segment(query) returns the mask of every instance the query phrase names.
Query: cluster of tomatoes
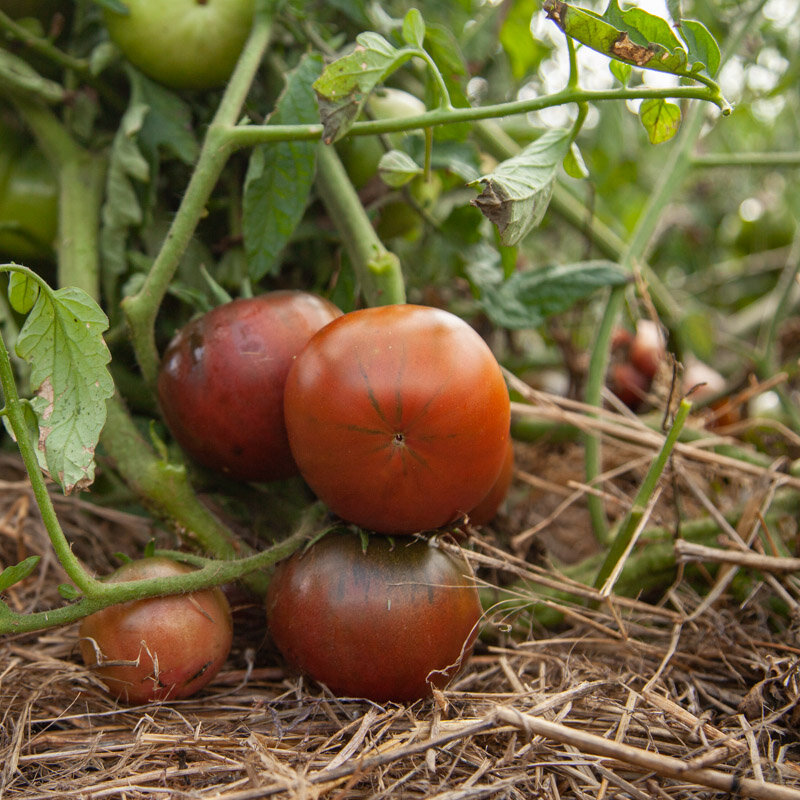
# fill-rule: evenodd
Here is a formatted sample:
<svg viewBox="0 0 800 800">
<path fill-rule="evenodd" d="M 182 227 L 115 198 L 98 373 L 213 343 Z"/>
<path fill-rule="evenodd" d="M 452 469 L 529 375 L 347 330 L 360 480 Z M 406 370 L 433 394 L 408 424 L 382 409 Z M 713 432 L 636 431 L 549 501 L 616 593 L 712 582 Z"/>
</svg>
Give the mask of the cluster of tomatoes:
<svg viewBox="0 0 800 800">
<path fill-rule="evenodd" d="M 468 563 L 428 533 L 469 519 L 482 524 L 494 515 L 506 494 L 512 471 L 509 397 L 500 368 L 485 341 L 463 320 L 441 309 L 411 305 L 375 307 L 344 314 L 325 299 L 303 292 L 283 291 L 229 302 L 192 321 L 175 335 L 164 354 L 158 382 L 159 403 L 174 438 L 195 461 L 241 481 L 270 481 L 300 474 L 334 515 L 360 532 L 332 532 L 277 566 L 266 599 L 267 622 L 273 641 L 290 665 L 342 695 L 401 701 L 416 700 L 450 680 L 471 651 L 482 610 Z M 220 666 L 217 637 L 201 629 L 187 635 L 212 649 L 191 669 L 171 669 L 156 640 L 135 629 L 124 652 L 99 634 L 110 626 L 96 624 L 103 614 L 114 618 L 115 644 L 126 625 L 125 613 L 113 607 L 85 620 L 83 634 L 87 663 L 98 665 L 98 655 L 127 663 L 99 666 L 101 676 L 118 696 L 133 700 L 185 696 L 203 686 Z M 230 617 L 218 591 L 208 590 L 204 607 L 185 610 L 204 629 L 212 619 L 230 647 Z M 128 564 L 115 579 L 139 577 Z M 136 603 L 180 602 L 181 597 Z"/>
</svg>

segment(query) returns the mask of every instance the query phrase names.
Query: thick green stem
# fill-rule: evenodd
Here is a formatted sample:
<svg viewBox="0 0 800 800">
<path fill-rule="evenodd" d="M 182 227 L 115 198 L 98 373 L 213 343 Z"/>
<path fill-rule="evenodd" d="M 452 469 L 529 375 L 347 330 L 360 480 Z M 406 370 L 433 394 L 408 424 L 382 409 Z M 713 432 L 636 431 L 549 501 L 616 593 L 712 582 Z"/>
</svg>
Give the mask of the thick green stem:
<svg viewBox="0 0 800 800">
<path fill-rule="evenodd" d="M 396 255 L 387 250 L 378 237 L 349 178 L 334 148 L 322 143 L 319 147 L 317 170 L 317 187 L 324 204 L 342 238 L 346 250 L 361 285 L 362 292 L 369 306 L 405 303 L 405 291 L 401 265 Z"/>
<path fill-rule="evenodd" d="M 188 186 L 162 246 L 140 290 L 123 301 L 122 305 L 131 330 L 131 339 L 139 365 L 146 380 L 152 386 L 156 380 L 159 358 L 155 340 L 155 321 L 162 302 L 184 252 L 206 208 L 206 204 L 233 149 L 233 144 L 229 130 L 236 122 L 269 41 L 272 30 L 272 19 L 265 15 L 257 15 L 251 33 L 208 130 L 196 165 Z"/>
<path fill-rule="evenodd" d="M 34 134 L 39 145 L 57 172 L 59 189 L 58 280 L 60 286 L 74 286 L 82 289 L 97 300 L 99 292 L 99 264 L 98 253 L 99 215 L 106 164 L 103 156 L 90 153 L 78 145 L 60 120 L 46 106 L 14 96 L 15 106 Z"/>
</svg>

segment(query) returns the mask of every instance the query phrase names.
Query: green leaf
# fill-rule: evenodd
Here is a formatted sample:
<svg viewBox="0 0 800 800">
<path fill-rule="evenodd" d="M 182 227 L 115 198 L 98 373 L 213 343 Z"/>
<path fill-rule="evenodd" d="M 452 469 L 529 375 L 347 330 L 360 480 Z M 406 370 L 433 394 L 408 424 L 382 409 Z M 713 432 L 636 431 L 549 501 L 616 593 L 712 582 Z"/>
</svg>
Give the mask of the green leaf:
<svg viewBox="0 0 800 800">
<path fill-rule="evenodd" d="M 23 59 L 0 47 L 0 84 L 10 92 L 18 92 L 26 96 L 31 100 L 36 100 L 54 104 L 64 102 L 65 90 L 60 84 L 43 77 Z"/>
<path fill-rule="evenodd" d="M 316 93 L 323 127 L 323 140 L 328 144 L 335 142 L 347 132 L 360 113 L 368 94 L 395 69 L 414 55 L 415 50 L 397 50 L 382 36 L 373 32 L 366 32 L 357 37 L 357 45 L 353 51 L 328 65 L 312 86 Z"/>
<path fill-rule="evenodd" d="M 639 117 L 648 134 L 651 144 L 658 144 L 669 140 L 676 134 L 680 126 L 681 118 L 681 112 L 679 106 L 664 99 L 650 99 L 642 102 L 639 109 Z"/>
<path fill-rule="evenodd" d="M 199 144 L 193 132 L 191 111 L 188 105 L 175 93 L 169 90 L 135 70 L 131 69 L 128 73 L 131 85 L 131 106 L 140 106 L 146 109 L 137 138 L 139 147 L 148 160 L 155 177 L 160 151 L 164 151 L 187 164 L 193 164 L 199 154 Z"/>
<path fill-rule="evenodd" d="M 34 279 L 26 273 L 14 271 L 9 276 L 8 297 L 11 305 L 14 310 L 21 314 L 26 314 L 31 310 L 39 294 L 40 289 L 38 281 Z"/>
<path fill-rule="evenodd" d="M 60 595 L 64 600 L 71 601 L 77 600 L 80 596 L 79 590 L 71 584 L 63 583 L 58 585 L 58 591 Z"/>
<path fill-rule="evenodd" d="M 425 171 L 407 153 L 396 150 L 391 150 L 383 155 L 379 162 L 378 168 L 380 176 L 384 183 L 393 188 L 399 188 L 413 180 L 416 176 L 420 175 Z"/>
<path fill-rule="evenodd" d="M 634 7 L 622 12 L 615 0 L 611 1 L 602 18 L 592 12 L 557 0 L 545 0 L 543 7 L 547 14 L 565 34 L 587 46 L 610 57 L 639 67 L 678 74 L 685 72 L 687 55 L 667 21 Z"/>
<path fill-rule="evenodd" d="M 276 274 L 279 262 L 278 257 L 304 214 L 314 179 L 318 143 L 314 141 L 290 141 L 264 144 L 252 150 L 245 181 L 243 212 L 243 232 L 250 276 L 255 282 L 267 274 Z M 314 122 L 318 117 L 312 84 L 322 71 L 322 61 L 320 55 L 307 55 L 287 78 L 286 86 L 269 121 L 270 124 Z"/>
<path fill-rule="evenodd" d="M 409 45 L 413 47 L 422 48 L 426 32 L 426 26 L 423 17 L 419 10 L 415 8 L 411 8 L 406 14 L 403 21 L 402 30 L 403 39 Z"/>
<path fill-rule="evenodd" d="M 516 272 L 507 280 L 498 285 L 492 282 L 487 282 L 480 286 L 480 305 L 495 324 L 508 329 L 536 328 L 552 315 L 565 311 L 600 288 L 625 284 L 630 278 L 616 263 L 599 260 L 571 264 L 550 266 L 539 269 Z"/>
<path fill-rule="evenodd" d="M 81 289 L 69 286 L 53 292 L 43 284 L 39 295 L 20 332 L 16 344 L 16 353 L 31 364 L 31 385 L 36 396 L 30 402 L 37 417 L 39 432 L 37 452 L 41 466 L 59 483 L 65 493 L 85 489 L 94 479 L 94 451 L 106 418 L 106 400 L 113 394 L 114 385 L 107 367 L 110 355 L 102 336 L 108 325 L 107 317 L 97 304 Z"/>
<path fill-rule="evenodd" d="M 720 48 L 713 36 L 703 23 L 693 20 L 680 20 L 679 32 L 687 45 L 689 61 L 693 72 L 700 64 L 700 68 L 705 68 L 710 77 L 714 77 L 718 72 L 721 60 Z"/>
<path fill-rule="evenodd" d="M 527 146 L 518 154 L 502 163 L 490 174 L 473 181 L 470 185 L 483 184 L 483 192 L 471 202 L 477 206 L 488 219 L 497 225 L 503 245 L 509 246 L 517 243 L 534 227 L 539 225 L 549 204 L 557 171 L 568 151 L 572 134 L 566 130 L 550 130 Z"/>
<path fill-rule="evenodd" d="M 3 591 L 20 582 L 29 576 L 37 566 L 42 557 L 35 555 L 28 557 L 18 564 L 6 567 L 0 574 L 0 591 Z"/>
<path fill-rule="evenodd" d="M 563 163 L 564 169 L 568 176 L 581 180 L 589 178 L 589 172 L 577 143 L 572 142 Z"/>
<path fill-rule="evenodd" d="M 624 62 L 612 59 L 609 64 L 610 71 L 620 82 L 623 86 L 627 86 L 632 72 L 632 68 L 631 65 Z"/>
<path fill-rule="evenodd" d="M 425 47 L 437 65 L 446 75 L 459 77 L 468 75 L 467 64 L 458 42 L 450 29 L 442 25 L 434 23 L 426 26 Z"/>
<path fill-rule="evenodd" d="M 536 0 L 522 0 L 510 4 L 509 9 L 503 20 L 499 33 L 499 41 L 508 58 L 513 76 L 518 81 L 535 72 L 543 60 L 550 52 L 548 48 L 533 38 L 531 34 L 531 23 L 533 15 L 539 12 L 540 3 Z"/>
</svg>

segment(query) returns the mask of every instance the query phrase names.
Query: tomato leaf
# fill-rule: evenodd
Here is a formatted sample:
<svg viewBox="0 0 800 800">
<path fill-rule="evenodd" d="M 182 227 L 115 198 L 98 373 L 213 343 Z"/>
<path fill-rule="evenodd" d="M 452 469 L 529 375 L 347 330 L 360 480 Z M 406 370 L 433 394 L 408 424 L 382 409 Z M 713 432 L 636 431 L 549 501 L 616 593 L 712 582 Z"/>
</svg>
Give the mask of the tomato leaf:
<svg viewBox="0 0 800 800">
<path fill-rule="evenodd" d="M 20 314 L 27 314 L 33 308 L 40 291 L 39 283 L 28 274 L 24 272 L 16 271 L 10 273 L 9 277 L 8 294 L 9 301 L 13 309 Z"/>
<path fill-rule="evenodd" d="M 564 169 L 567 175 L 576 179 L 585 179 L 589 177 L 589 172 L 577 143 L 572 142 L 563 163 Z"/>
<path fill-rule="evenodd" d="M 686 43 L 692 72 L 704 67 L 710 76 L 714 77 L 718 72 L 721 60 L 720 48 L 713 36 L 703 23 L 695 20 L 681 20 L 679 28 L 680 35 Z"/>
<path fill-rule="evenodd" d="M 630 79 L 632 68 L 630 64 L 612 59 L 609 64 L 610 71 L 620 82 L 623 86 L 627 86 Z"/>
<path fill-rule="evenodd" d="M 36 567 L 42 557 L 35 555 L 28 557 L 18 564 L 6 567 L 0 574 L 0 591 L 3 591 L 20 582 L 29 576 Z"/>
<path fill-rule="evenodd" d="M 503 245 L 511 246 L 517 243 L 534 227 L 539 225 L 549 204 L 557 170 L 569 150 L 571 132 L 559 129 L 549 131 L 527 146 L 517 155 L 503 162 L 490 174 L 473 181 L 470 185 L 483 184 L 483 192 L 471 203 L 477 206 L 488 219 L 497 225 Z"/>
<path fill-rule="evenodd" d="M 245 181 L 243 208 L 243 233 L 250 277 L 257 281 L 265 275 L 277 273 L 279 256 L 303 215 L 314 179 L 318 142 L 314 141 L 270 142 L 252 150 Z M 322 61 L 319 55 L 307 55 L 288 77 L 285 88 L 270 119 L 270 124 L 313 122 L 317 119 L 317 109 L 311 85 L 322 69 Z"/>
<path fill-rule="evenodd" d="M 347 132 L 360 113 L 367 97 L 372 90 L 400 65 L 411 58 L 416 51 L 412 49 L 398 50 L 379 34 L 372 32 L 364 32 L 357 37 L 355 50 L 328 65 L 313 85 L 316 95 L 323 127 L 323 140 L 328 144 L 335 142 Z"/>
<path fill-rule="evenodd" d="M 53 291 L 43 285 L 35 302 L 20 331 L 16 344 L 16 353 L 31 364 L 31 385 L 36 395 L 29 404 L 37 416 L 39 432 L 36 450 L 40 464 L 61 486 L 65 494 L 86 488 L 94 479 L 94 450 L 106 418 L 106 401 L 114 392 L 113 382 L 107 367 L 110 355 L 102 336 L 108 325 L 107 317 L 97 304 L 81 289 L 68 287 Z"/>
<path fill-rule="evenodd" d="M 406 14 L 403 21 L 402 30 L 403 39 L 408 45 L 422 49 L 426 31 L 426 26 L 422 15 L 418 9 L 412 7 Z"/>
<path fill-rule="evenodd" d="M 533 15 L 539 10 L 540 4 L 537 0 L 523 0 L 511 4 L 503 20 L 499 33 L 499 40 L 508 59 L 514 79 L 521 80 L 534 73 L 549 52 L 548 48 L 534 39 L 531 34 L 531 23 Z"/>
<path fill-rule="evenodd" d="M 24 60 L 0 47 L 0 84 L 10 91 L 15 91 L 28 96 L 29 98 L 48 103 L 60 103 L 64 101 L 65 91 L 60 84 L 43 77 Z"/>
<path fill-rule="evenodd" d="M 410 182 L 415 177 L 425 172 L 407 153 L 397 150 L 391 150 L 383 155 L 379 162 L 378 168 L 380 176 L 384 183 L 394 188 L 398 188 Z"/>
<path fill-rule="evenodd" d="M 578 301 L 587 297 L 597 289 L 624 284 L 630 278 L 616 263 L 600 260 L 569 264 L 549 266 L 539 269 L 516 272 L 507 280 L 497 283 L 497 274 L 487 274 L 485 268 L 480 272 L 468 271 L 469 276 L 480 292 L 479 304 L 495 324 L 508 329 L 537 328 L 550 316 L 568 310 Z"/>
<path fill-rule="evenodd" d="M 650 99 L 642 102 L 639 111 L 639 117 L 648 134 L 651 144 L 658 144 L 671 139 L 678 131 L 681 120 L 681 114 L 680 107 L 664 99 Z"/>
<path fill-rule="evenodd" d="M 564 33 L 588 47 L 610 57 L 639 67 L 678 74 L 684 74 L 688 55 L 666 21 L 641 9 L 633 8 L 622 11 L 615 0 L 611 0 L 608 7 L 602 16 L 557 0 L 545 0 L 543 7 L 549 17 Z"/>
</svg>

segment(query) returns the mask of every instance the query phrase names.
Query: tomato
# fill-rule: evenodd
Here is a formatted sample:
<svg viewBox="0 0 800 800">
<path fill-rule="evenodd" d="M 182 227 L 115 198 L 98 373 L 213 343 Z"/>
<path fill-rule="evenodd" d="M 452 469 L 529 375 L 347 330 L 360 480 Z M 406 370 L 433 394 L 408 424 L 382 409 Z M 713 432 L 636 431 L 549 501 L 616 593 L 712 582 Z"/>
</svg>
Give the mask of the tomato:
<svg viewBox="0 0 800 800">
<path fill-rule="evenodd" d="M 254 0 L 124 0 L 130 13 L 122 14 L 104 8 L 103 13 L 107 29 L 112 40 L 132 63 L 153 79 L 173 88 L 184 89 L 207 89 L 223 85 L 231 74 L 249 33 L 253 17 Z"/>
<path fill-rule="evenodd" d="M 638 409 L 642 404 L 652 383 L 651 379 L 628 361 L 622 361 L 611 365 L 609 372 L 610 377 L 609 382 L 610 388 L 619 399 L 632 410 Z"/>
<path fill-rule="evenodd" d="M 283 416 L 283 393 L 286 376 L 295 357 L 314 333 L 342 312 L 326 299 L 304 292 L 280 291 L 226 303 L 192 321 L 179 331 L 165 351 L 158 377 L 157 392 L 164 419 L 176 440 L 187 454 L 202 465 L 242 480 L 265 481 L 285 478 L 298 473 L 287 439 Z"/>
<path fill-rule="evenodd" d="M 219 587 L 180 595 L 134 601 L 109 607 L 85 618 L 80 625 L 80 649 L 85 664 L 94 669 L 114 697 L 132 705 L 157 700 L 186 698 L 196 693 L 211 681 L 227 659 L 232 641 L 231 612 L 227 601 Z M 107 579 L 112 582 L 171 576 L 191 572 L 192 568 L 166 558 L 151 557 L 125 564 Z"/>
<path fill-rule="evenodd" d="M 499 365 L 485 342 L 465 321 L 441 309 L 411 305 L 394 305 L 357 310 L 338 318 L 313 336 L 288 373 L 284 398 L 284 410 L 291 449 L 303 477 L 330 509 L 346 520 L 382 533 L 408 533 L 441 527 L 465 515 L 480 502 L 495 482 L 506 454 L 510 418 L 509 397 Z"/>
<path fill-rule="evenodd" d="M 432 686 L 443 687 L 465 662 L 471 651 L 482 609 L 469 566 L 463 559 L 449 555 L 429 540 L 393 540 L 371 534 L 364 552 L 360 538 L 350 533 L 330 533 L 310 547 L 279 564 L 270 583 L 266 602 L 268 624 L 273 640 L 290 665 L 323 684 L 339 695 L 362 697 L 376 701 L 413 701 L 430 694 Z"/>
<path fill-rule="evenodd" d="M 0 260 L 41 261 L 52 259 L 58 224 L 58 192 L 57 177 L 50 163 L 41 151 L 33 145 L 26 143 L 20 134 L 0 123 Z"/>
<path fill-rule="evenodd" d="M 337 145 L 337 149 L 350 178 L 356 188 L 362 188 L 377 174 L 379 159 L 386 152 L 378 136 L 353 136 L 342 140 Z M 384 87 L 375 90 L 365 103 L 366 116 L 372 119 L 381 120 L 410 117 L 420 115 L 426 111 L 425 104 L 415 96 L 399 89 Z M 400 132 L 389 135 L 388 140 L 395 149 L 401 148 L 406 134 Z"/>
<path fill-rule="evenodd" d="M 635 334 L 630 344 L 629 358 L 634 367 L 650 379 L 654 378 L 660 366 L 666 359 L 666 349 L 662 333 L 658 325 L 651 320 L 643 320 L 637 322 Z"/>
<path fill-rule="evenodd" d="M 514 464 L 514 453 L 512 440 L 509 438 L 505 457 L 499 474 L 494 484 L 485 497 L 469 513 L 469 522 L 476 526 L 484 525 L 491 521 L 497 514 L 508 493 L 513 478 Z"/>
</svg>

